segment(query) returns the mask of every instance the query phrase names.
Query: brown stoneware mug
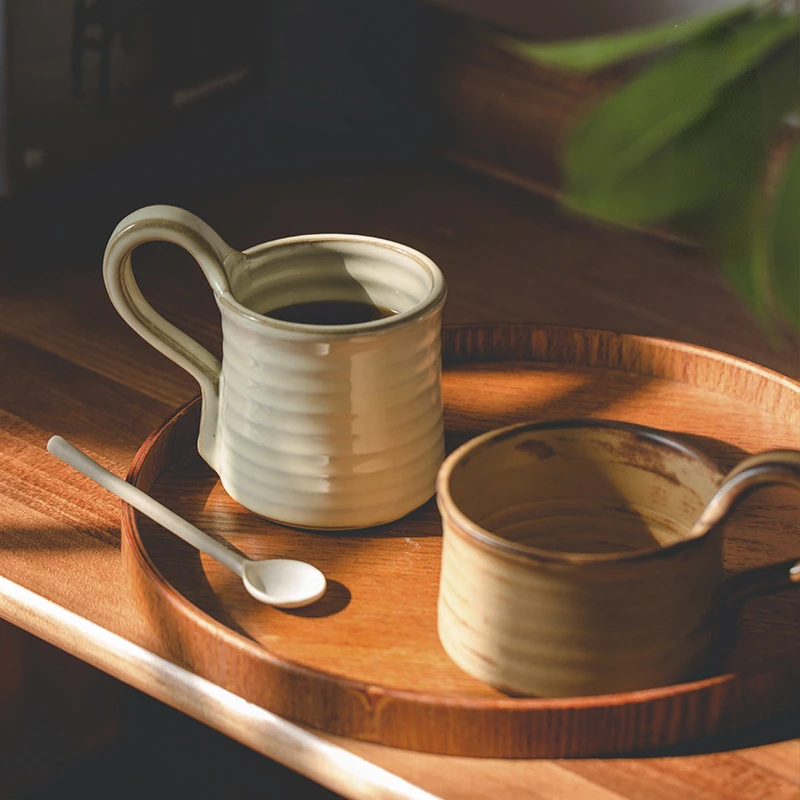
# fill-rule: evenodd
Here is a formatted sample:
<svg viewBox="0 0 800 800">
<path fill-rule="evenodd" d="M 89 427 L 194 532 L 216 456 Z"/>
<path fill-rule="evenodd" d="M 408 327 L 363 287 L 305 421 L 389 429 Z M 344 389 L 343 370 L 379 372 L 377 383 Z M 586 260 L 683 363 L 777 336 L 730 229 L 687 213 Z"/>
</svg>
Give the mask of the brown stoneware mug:
<svg viewBox="0 0 800 800">
<path fill-rule="evenodd" d="M 694 677 L 708 663 L 717 646 L 725 590 L 722 565 L 723 521 L 738 500 L 754 487 L 778 482 L 800 488 L 800 451 L 772 451 L 747 458 L 726 476 L 704 454 L 666 433 L 626 423 L 588 420 L 564 420 L 516 425 L 479 435 L 447 457 L 438 475 L 437 496 L 444 531 L 437 632 L 447 653 L 466 673 L 515 695 L 568 696 L 614 693 L 668 685 Z M 800 581 L 800 561 L 786 571 L 785 581 Z"/>
</svg>

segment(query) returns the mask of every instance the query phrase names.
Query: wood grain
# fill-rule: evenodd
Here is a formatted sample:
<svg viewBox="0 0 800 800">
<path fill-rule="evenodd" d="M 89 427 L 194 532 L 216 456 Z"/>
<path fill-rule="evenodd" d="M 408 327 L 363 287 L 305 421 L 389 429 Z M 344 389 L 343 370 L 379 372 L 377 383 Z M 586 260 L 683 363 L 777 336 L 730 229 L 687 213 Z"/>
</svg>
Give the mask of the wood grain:
<svg viewBox="0 0 800 800">
<path fill-rule="evenodd" d="M 444 269 L 450 289 L 445 315 L 450 322 L 534 322 L 610 328 L 648 336 L 664 336 L 714 348 L 800 377 L 798 343 L 777 348 L 696 251 L 642 237 L 579 224 L 544 200 L 440 163 L 373 164 L 233 177 L 135 193 L 109 172 L 109 188 L 94 199 L 65 186 L 63 203 L 31 204 L 31 220 L 16 220 L 18 245 L 4 229 L 0 250 L 5 282 L 0 297 L 0 458 L 0 616 L 258 751 L 351 798 L 420 797 L 408 784 L 379 793 L 370 768 L 377 765 L 442 798 L 572 798 L 642 800 L 750 800 L 737 783 L 749 789 L 761 779 L 780 796 L 798 796 L 798 715 L 794 713 L 665 751 L 641 752 L 625 758 L 556 760 L 472 758 L 427 754 L 316 731 L 299 745 L 249 703 L 229 703 L 220 692 L 202 690 L 193 674 L 157 637 L 127 591 L 121 558 L 118 501 L 45 453 L 50 434 L 63 433 L 108 468 L 123 476 L 145 437 L 169 411 L 197 393 L 191 378 L 133 334 L 108 303 L 100 274 L 103 244 L 119 218 L 138 206 L 167 200 L 197 212 L 239 249 L 278 236 L 335 230 L 385 236 L 421 249 Z M 143 289 L 156 307 L 213 351 L 219 352 L 219 330 L 213 298 L 197 267 L 176 248 L 153 244 L 134 264 Z M 612 415 L 622 392 L 632 414 L 645 421 L 649 390 L 662 399 L 663 418 L 653 422 L 667 427 L 686 404 L 661 381 L 638 382 L 634 374 L 618 375 L 618 394 L 605 398 L 579 367 L 546 390 L 539 382 L 502 399 L 522 412 L 559 414 L 562 394 L 583 414 L 599 403 Z M 743 506 L 730 530 L 726 561 L 732 571 L 794 553 L 788 539 L 796 537 L 797 499 L 763 493 Z M 744 405 L 727 420 L 731 443 L 693 439 L 724 465 L 732 466 L 740 449 L 757 448 L 763 436 L 775 443 L 786 435 L 786 424 Z M 46 659 L 38 673 L 25 676 L 32 689 L 48 684 L 52 715 L 78 713 L 71 704 L 70 674 Z M 512 412 L 479 393 L 486 376 L 464 369 L 462 394 L 472 396 L 472 421 Z M 33 708 L 20 718 L 8 705 L 0 709 L 0 738 L 20 742 L 22 728 L 45 723 L 46 713 Z M 745 611 L 776 627 L 759 641 L 780 648 L 785 642 L 785 620 L 763 600 L 753 600 Z M 131 646 L 127 658 L 106 644 L 115 636 Z M 688 403 L 712 403 L 714 392 L 698 391 Z M 184 762 L 199 774 L 208 768 L 202 757 Z M 268 763 L 254 782 L 264 786 L 273 773 Z M 170 670 L 152 668 L 152 659 L 166 659 Z M 85 623 L 96 626 L 105 636 L 88 636 Z M 750 529 L 762 530 L 764 538 L 754 543 Z M 21 605 L 19 594 L 41 601 Z M 98 684 L 83 675 L 87 691 Z M 154 781 L 153 797 L 164 796 Z"/>
<path fill-rule="evenodd" d="M 572 128 L 586 112 L 634 77 L 641 70 L 641 64 L 624 63 L 591 73 L 549 68 L 514 55 L 494 43 L 494 31 L 489 27 L 456 25 L 452 26 L 429 84 L 431 111 L 441 131 L 437 141 L 439 152 L 461 165 L 530 191 L 552 197 L 563 196 L 562 149 Z M 768 167 L 774 172 L 784 159 L 798 137 L 797 129 L 786 125 L 773 142 Z M 682 236 L 665 224 L 647 229 L 650 234 L 680 241 Z"/>
<path fill-rule="evenodd" d="M 253 603 L 234 574 L 170 536 L 125 505 L 123 513 L 123 553 L 130 582 L 142 608 L 166 646 L 205 677 L 282 716 L 335 733 L 406 748 L 458 755 L 505 757 L 597 755 L 669 745 L 739 726 L 800 704 L 800 593 L 791 589 L 753 602 L 742 617 L 739 644 L 724 665 L 690 683 L 624 695 L 551 701 L 508 697 L 461 672 L 444 654 L 436 633 L 436 605 L 441 548 L 439 517 L 433 502 L 395 524 L 345 535 L 296 531 L 257 518 L 233 502 L 193 450 L 200 408 L 196 402 L 181 409 L 149 438 L 136 457 L 128 478 L 204 528 L 253 557 L 283 556 L 309 559 L 325 572 L 332 586 L 323 602 L 290 614 Z M 745 453 L 767 448 L 800 446 L 800 386 L 782 376 L 714 352 L 654 339 L 567 328 L 524 326 L 473 326 L 446 329 L 444 339 L 444 392 L 449 448 L 484 430 L 528 419 L 567 416 L 614 418 L 674 430 L 729 466 Z M 796 556 L 797 544 L 791 534 L 799 502 L 789 491 L 777 490 L 750 501 L 747 513 L 729 525 L 737 548 L 728 569 L 740 571 L 763 563 L 761 548 L 770 547 L 770 561 Z"/>
</svg>

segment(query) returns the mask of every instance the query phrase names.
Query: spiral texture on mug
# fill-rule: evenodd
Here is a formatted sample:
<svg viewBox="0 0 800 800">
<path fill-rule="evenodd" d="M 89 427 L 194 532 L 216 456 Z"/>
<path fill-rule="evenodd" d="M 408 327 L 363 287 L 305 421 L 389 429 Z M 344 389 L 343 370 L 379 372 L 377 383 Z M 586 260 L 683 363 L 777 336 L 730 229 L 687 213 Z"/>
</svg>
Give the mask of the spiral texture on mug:
<svg viewBox="0 0 800 800">
<path fill-rule="evenodd" d="M 706 665 L 714 646 L 718 619 L 718 590 L 722 577 L 722 533 L 717 528 L 694 540 L 690 535 L 692 525 L 722 479 L 718 469 L 700 455 L 652 430 L 613 422 L 557 420 L 514 426 L 478 436 L 450 455 L 440 471 L 438 493 L 444 533 L 438 608 L 438 635 L 446 652 L 464 671 L 504 691 L 520 695 L 573 696 L 633 691 L 688 680 Z"/>
<path fill-rule="evenodd" d="M 426 502 L 434 493 L 436 474 L 444 456 L 439 309 L 404 324 L 350 337 L 308 331 L 280 339 L 223 312 L 223 366 L 220 381 L 220 420 L 217 437 L 217 467 L 226 490 L 238 502 L 262 516 L 309 528 L 360 528 L 398 519 Z"/>
</svg>

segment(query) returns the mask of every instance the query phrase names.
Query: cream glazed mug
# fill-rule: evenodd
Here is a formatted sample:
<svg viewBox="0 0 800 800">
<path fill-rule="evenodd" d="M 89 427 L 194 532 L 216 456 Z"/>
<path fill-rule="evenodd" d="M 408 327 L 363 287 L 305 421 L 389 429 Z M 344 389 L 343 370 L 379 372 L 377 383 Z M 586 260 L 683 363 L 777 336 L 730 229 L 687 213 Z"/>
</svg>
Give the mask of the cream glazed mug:
<svg viewBox="0 0 800 800">
<path fill-rule="evenodd" d="M 447 289 L 440 270 L 428 257 L 404 245 L 372 237 L 338 234 L 297 236 L 264 243 L 238 253 L 204 222 L 184 209 L 160 205 L 140 209 L 123 219 L 110 237 L 104 257 L 104 279 L 111 301 L 125 321 L 150 344 L 189 372 L 200 383 L 202 410 L 197 447 L 200 455 L 217 473 L 225 490 L 243 506 L 261 516 L 292 526 L 316 529 L 348 529 L 368 527 L 396 520 L 423 504 L 434 494 L 437 471 L 445 455 L 441 387 L 441 314 Z M 156 240 L 178 244 L 194 256 L 210 284 L 222 319 L 222 361 L 159 315 L 142 295 L 132 273 L 131 252 L 140 244 Z M 271 318 L 269 312 L 288 305 L 324 301 L 367 303 L 390 310 L 387 317 L 350 324 L 318 324 Z"/>
<path fill-rule="evenodd" d="M 723 581 L 723 522 L 739 499 L 759 485 L 784 484 L 800 489 L 800 451 L 778 449 L 746 458 L 726 475 L 701 452 L 665 432 L 621 422 L 594 420 L 557 420 L 516 425 L 479 435 L 450 454 L 440 469 L 437 491 L 444 530 L 437 628 L 446 653 L 466 672 L 502 690 L 518 695 L 569 696 L 615 693 L 665 686 L 695 677 L 723 652 L 722 619 L 727 602 L 743 588 L 777 588 L 766 581 L 759 587 L 759 570 L 743 573 L 726 585 Z M 798 585 L 800 562 L 787 565 L 778 586 Z M 777 570 L 764 570 L 771 579 Z"/>
</svg>

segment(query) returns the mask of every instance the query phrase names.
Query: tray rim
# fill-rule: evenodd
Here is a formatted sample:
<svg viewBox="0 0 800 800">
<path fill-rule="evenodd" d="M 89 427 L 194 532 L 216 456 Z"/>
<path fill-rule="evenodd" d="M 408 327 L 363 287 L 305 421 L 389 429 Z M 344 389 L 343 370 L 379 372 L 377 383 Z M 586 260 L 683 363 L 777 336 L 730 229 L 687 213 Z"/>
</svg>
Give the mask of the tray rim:
<svg viewBox="0 0 800 800">
<path fill-rule="evenodd" d="M 174 589 L 150 557 L 140 538 L 136 519 L 138 512 L 123 502 L 121 516 L 123 554 L 136 561 L 146 576 L 160 591 L 169 604 L 178 606 L 201 627 L 211 629 L 216 636 L 235 649 L 256 652 L 258 659 L 281 671 L 315 680 L 329 679 L 349 690 L 370 697 L 376 694 L 415 705 L 428 706 L 435 700 L 435 705 L 475 711 L 512 711 L 520 713 L 554 710 L 599 709 L 648 704 L 673 697 L 713 691 L 752 677 L 758 678 L 785 671 L 783 664 L 741 675 L 734 672 L 726 672 L 682 683 L 630 692 L 575 697 L 541 698 L 536 697 L 476 698 L 443 695 L 382 686 L 293 662 L 280 656 L 219 622 Z M 623 345 L 647 345 L 732 366 L 778 384 L 800 397 L 800 382 L 767 367 L 707 347 L 664 338 L 574 326 L 527 323 L 472 323 L 443 325 L 443 336 L 455 338 L 460 334 L 487 336 L 510 334 L 530 337 L 532 333 L 589 337 L 604 337 Z M 171 412 L 141 445 L 131 463 L 125 480 L 147 490 L 149 486 L 145 474 L 153 449 L 164 443 L 180 420 L 189 414 L 197 413 L 201 398 L 196 396 Z M 680 382 L 703 389 L 692 382 L 654 373 L 600 365 L 584 364 L 579 358 L 569 362 L 515 358 L 507 363 L 552 364 L 615 371 Z M 444 359 L 445 368 L 463 363 L 502 363 L 504 359 L 456 358 Z M 799 646 L 787 656 L 793 661 L 800 652 Z M 353 735 L 358 738 L 387 743 L 365 735 Z M 429 750 L 444 753 L 448 750 Z"/>
</svg>

